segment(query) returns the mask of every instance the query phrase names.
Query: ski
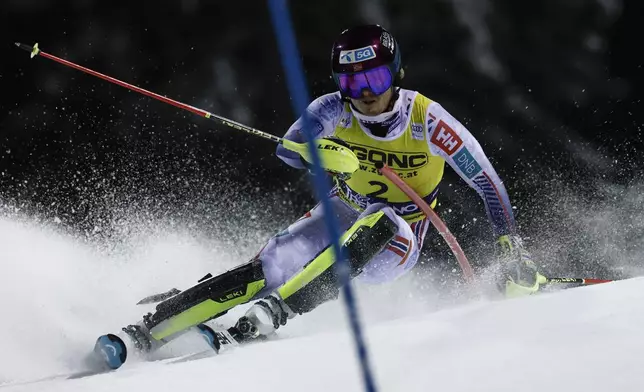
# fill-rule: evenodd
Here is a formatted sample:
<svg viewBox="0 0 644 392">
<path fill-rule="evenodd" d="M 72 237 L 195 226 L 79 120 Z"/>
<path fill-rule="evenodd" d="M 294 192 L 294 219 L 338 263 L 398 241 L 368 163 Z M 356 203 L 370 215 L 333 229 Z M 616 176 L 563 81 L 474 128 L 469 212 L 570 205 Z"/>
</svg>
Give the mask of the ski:
<svg viewBox="0 0 644 392">
<path fill-rule="evenodd" d="M 98 336 L 93 350 L 89 356 L 87 362 L 91 369 L 96 369 L 73 375 L 72 377 L 77 378 L 83 377 L 89 375 L 98 374 L 118 369 L 126 362 L 128 355 L 127 348 L 124 341 L 116 335 L 112 334 Z M 214 330 L 211 326 L 204 324 L 199 324 L 192 330 L 198 332 L 211 349 L 201 352 L 188 355 L 188 357 L 195 356 L 195 359 L 206 356 L 217 355 L 222 347 L 230 347 L 239 345 L 239 343 L 228 330 L 221 326 L 217 326 Z M 148 351 L 146 347 L 133 340 L 136 349 L 142 352 Z M 186 357 L 181 357 L 176 360 L 187 361 Z"/>
<path fill-rule="evenodd" d="M 106 370 L 112 370 L 117 369 L 125 363 L 127 356 L 127 349 L 125 344 L 121 338 L 113 334 L 107 334 L 105 335 L 99 336 L 95 344 L 93 352 L 95 356 L 95 359 L 100 368 L 104 368 Z"/>
</svg>

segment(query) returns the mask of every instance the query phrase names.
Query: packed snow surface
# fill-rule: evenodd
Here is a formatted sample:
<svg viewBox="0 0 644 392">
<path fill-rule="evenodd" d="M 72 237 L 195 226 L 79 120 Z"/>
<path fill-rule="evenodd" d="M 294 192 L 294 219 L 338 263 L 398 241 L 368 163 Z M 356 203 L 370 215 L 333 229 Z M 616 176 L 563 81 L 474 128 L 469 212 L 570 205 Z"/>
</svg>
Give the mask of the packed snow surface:
<svg viewBox="0 0 644 392">
<path fill-rule="evenodd" d="M 102 252 L 78 240 L 42 227 L 11 220 L 0 220 L 0 246 L 1 250 L 0 298 L 2 321 L 0 328 L 0 388 L 2 392 L 71 391 L 360 391 L 363 387 L 342 301 L 324 304 L 314 312 L 291 320 L 277 340 L 222 351 L 220 355 L 182 362 L 171 358 L 146 362 L 133 357 L 120 369 L 111 373 L 70 380 L 52 376 L 77 372 L 80 357 L 89 350 L 98 334 L 114 331 L 138 318 L 149 309 L 134 305 L 141 297 L 173 287 L 188 287 L 207 272 L 217 273 L 241 261 L 228 258 L 223 247 L 211 247 L 179 233 L 138 238 L 118 251 Z M 514 392 L 571 391 L 643 391 L 644 381 L 641 358 L 644 351 L 644 279 L 637 278 L 606 284 L 560 291 L 514 300 L 473 299 L 447 304 L 431 303 L 431 293 L 410 292 L 411 280 L 406 278 L 387 286 L 357 287 L 372 367 L 379 391 L 510 391 Z M 187 338 L 168 351 L 179 356 L 207 349 L 202 341 Z M 221 322 L 233 320 L 233 313 Z"/>
</svg>

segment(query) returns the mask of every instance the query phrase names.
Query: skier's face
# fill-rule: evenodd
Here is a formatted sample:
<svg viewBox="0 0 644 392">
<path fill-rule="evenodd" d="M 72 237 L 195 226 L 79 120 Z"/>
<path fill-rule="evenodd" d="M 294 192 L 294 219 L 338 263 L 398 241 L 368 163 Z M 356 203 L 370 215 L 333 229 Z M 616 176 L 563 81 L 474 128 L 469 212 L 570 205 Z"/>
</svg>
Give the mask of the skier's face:
<svg viewBox="0 0 644 392">
<path fill-rule="evenodd" d="M 351 101 L 354 107 L 362 114 L 370 116 L 376 116 L 386 111 L 393 95 L 393 88 L 389 88 L 386 92 L 377 96 L 368 90 L 363 90 L 362 97 L 358 99 L 351 98 Z"/>
</svg>

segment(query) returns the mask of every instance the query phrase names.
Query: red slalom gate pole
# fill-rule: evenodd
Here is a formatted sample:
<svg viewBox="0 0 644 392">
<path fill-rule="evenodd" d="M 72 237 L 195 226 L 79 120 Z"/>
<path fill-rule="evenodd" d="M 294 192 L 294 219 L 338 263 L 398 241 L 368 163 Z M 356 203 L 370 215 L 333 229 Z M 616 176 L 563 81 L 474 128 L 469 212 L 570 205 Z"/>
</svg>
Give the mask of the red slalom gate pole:
<svg viewBox="0 0 644 392">
<path fill-rule="evenodd" d="M 445 223 L 417 193 L 398 176 L 396 172 L 386 165 L 378 168 L 381 173 L 391 181 L 399 188 L 420 208 L 443 238 L 447 243 L 455 256 L 459 264 L 468 283 L 473 282 L 474 277 L 472 268 L 460 245 L 455 237 L 449 230 Z"/>
</svg>

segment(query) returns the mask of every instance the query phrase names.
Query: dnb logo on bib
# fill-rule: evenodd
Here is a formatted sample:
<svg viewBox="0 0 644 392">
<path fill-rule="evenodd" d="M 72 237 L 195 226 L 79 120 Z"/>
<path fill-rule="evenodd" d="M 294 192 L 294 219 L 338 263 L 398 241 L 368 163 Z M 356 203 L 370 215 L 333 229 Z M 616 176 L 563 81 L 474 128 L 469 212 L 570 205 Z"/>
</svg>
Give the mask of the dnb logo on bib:
<svg viewBox="0 0 644 392">
<path fill-rule="evenodd" d="M 376 58 L 376 54 L 374 50 L 371 46 L 366 46 L 366 47 L 350 50 L 340 52 L 339 61 L 340 64 L 350 64 L 357 63 L 371 59 Z"/>
<path fill-rule="evenodd" d="M 454 160 L 459 168 L 463 171 L 467 178 L 472 179 L 474 176 L 482 171 L 481 167 L 471 154 L 465 146 L 454 156 Z"/>
</svg>

